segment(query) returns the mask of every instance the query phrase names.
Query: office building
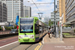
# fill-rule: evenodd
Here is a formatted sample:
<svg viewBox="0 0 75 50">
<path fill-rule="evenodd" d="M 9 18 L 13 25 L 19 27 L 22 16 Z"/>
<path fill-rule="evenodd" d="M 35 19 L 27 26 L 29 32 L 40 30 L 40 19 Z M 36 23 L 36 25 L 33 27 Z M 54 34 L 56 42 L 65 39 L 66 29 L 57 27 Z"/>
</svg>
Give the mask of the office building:
<svg viewBox="0 0 75 50">
<path fill-rule="evenodd" d="M 57 12 L 59 12 L 59 0 L 57 0 Z"/>
<path fill-rule="evenodd" d="M 66 15 L 66 24 L 68 24 L 72 26 L 73 27 L 75 27 L 75 0 L 66 0 L 65 2 L 66 6 L 65 4 L 66 11 L 65 9 Z"/>
<path fill-rule="evenodd" d="M 23 10 L 24 10 L 23 12 L 24 14 L 23 13 L 24 17 L 31 17 L 31 7 L 27 6 L 23 6 Z"/>
<path fill-rule="evenodd" d="M 0 22 L 2 22 L 2 2 L 0 2 Z"/>
<path fill-rule="evenodd" d="M 2 3 L 0 0 L 0 22 L 7 22 L 7 8 L 5 3 Z"/>
<path fill-rule="evenodd" d="M 2 19 L 3 17 L 2 22 L 7 22 L 7 8 L 5 3 L 2 3 L 3 7 L 2 5 Z"/>
<path fill-rule="evenodd" d="M 54 12 L 51 12 L 51 21 L 55 22 L 54 21 Z M 60 21 L 59 20 L 59 13 L 56 13 L 56 22 Z"/>
<path fill-rule="evenodd" d="M 3 0 L 1 1 L 4 3 L 6 3 L 7 7 L 7 21 L 10 22 L 14 22 L 15 25 L 16 20 L 16 16 L 19 15 L 19 10 L 20 12 L 20 17 L 23 17 L 23 0 L 20 0 L 20 3 L 19 0 L 5 0 L 7 1 Z M 20 11 L 19 8 L 19 2 L 20 4 Z M 13 11 L 12 12 L 12 10 L 13 10 Z"/>
</svg>

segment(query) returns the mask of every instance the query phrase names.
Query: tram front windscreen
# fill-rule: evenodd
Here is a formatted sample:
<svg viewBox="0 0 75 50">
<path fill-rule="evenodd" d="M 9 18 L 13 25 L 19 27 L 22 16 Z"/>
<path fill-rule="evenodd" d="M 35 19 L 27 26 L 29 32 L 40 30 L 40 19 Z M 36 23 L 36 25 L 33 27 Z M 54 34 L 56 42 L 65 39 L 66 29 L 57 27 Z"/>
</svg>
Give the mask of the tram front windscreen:
<svg viewBox="0 0 75 50">
<path fill-rule="evenodd" d="M 33 31 L 33 18 L 21 18 L 20 21 L 20 33 L 32 33 Z"/>
</svg>

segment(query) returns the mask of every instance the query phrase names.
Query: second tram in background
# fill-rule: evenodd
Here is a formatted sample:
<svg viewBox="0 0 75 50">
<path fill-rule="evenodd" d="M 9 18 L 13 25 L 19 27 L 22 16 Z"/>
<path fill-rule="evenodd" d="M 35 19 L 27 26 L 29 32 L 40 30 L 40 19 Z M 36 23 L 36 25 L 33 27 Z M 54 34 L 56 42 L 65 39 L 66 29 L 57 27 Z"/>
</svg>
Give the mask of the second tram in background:
<svg viewBox="0 0 75 50">
<path fill-rule="evenodd" d="M 18 27 L 19 25 L 18 32 L 18 41 L 21 42 L 36 42 L 40 40 L 46 33 L 47 32 L 47 28 L 45 24 L 42 22 L 36 17 L 30 18 L 32 17 L 28 18 L 24 18 L 26 17 L 22 18 L 19 18 Z"/>
</svg>

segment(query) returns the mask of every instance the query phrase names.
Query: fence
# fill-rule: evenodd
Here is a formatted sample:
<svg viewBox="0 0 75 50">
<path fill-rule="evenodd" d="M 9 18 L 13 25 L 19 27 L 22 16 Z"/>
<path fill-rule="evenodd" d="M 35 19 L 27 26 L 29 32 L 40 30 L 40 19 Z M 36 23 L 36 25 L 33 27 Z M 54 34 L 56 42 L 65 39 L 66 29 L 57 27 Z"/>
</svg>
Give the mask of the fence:
<svg viewBox="0 0 75 50">
<path fill-rule="evenodd" d="M 7 34 L 9 34 L 10 30 L 8 31 L 0 31 L 0 35 Z"/>
</svg>

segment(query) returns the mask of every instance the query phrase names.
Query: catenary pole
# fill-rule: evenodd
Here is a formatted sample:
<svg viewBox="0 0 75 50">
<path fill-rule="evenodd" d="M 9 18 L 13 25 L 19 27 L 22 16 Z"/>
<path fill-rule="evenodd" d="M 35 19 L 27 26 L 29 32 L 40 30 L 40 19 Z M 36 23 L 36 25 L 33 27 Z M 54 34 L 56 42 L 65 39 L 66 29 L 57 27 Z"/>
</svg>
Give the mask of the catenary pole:
<svg viewBox="0 0 75 50">
<path fill-rule="evenodd" d="M 54 0 L 54 33 L 56 38 L 56 12 L 55 14 L 56 8 L 56 0 Z"/>
<path fill-rule="evenodd" d="M 19 18 L 20 16 L 20 0 L 19 1 Z"/>
</svg>

